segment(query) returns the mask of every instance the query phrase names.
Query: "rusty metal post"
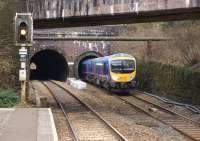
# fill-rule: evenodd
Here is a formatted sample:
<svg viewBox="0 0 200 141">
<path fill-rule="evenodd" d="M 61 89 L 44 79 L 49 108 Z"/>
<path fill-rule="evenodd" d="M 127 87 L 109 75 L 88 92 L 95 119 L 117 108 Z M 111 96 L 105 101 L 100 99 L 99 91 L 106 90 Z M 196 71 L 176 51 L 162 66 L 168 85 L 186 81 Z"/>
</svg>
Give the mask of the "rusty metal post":
<svg viewBox="0 0 200 141">
<path fill-rule="evenodd" d="M 22 81 L 21 84 L 21 102 L 22 106 L 24 104 L 26 104 L 26 84 L 27 82 L 26 81 Z"/>
</svg>

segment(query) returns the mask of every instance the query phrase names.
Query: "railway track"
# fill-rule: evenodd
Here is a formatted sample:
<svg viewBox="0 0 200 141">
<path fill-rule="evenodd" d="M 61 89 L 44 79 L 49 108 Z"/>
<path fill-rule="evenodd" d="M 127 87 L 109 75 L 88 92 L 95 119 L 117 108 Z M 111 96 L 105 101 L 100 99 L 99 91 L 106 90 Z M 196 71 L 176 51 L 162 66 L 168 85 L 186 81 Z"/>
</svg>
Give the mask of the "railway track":
<svg viewBox="0 0 200 141">
<path fill-rule="evenodd" d="M 172 110 L 163 106 L 159 105 L 161 104 L 156 104 L 146 99 L 139 97 L 135 95 L 130 95 L 133 97 L 139 100 L 149 104 L 150 105 L 151 105 L 159 109 L 161 109 L 165 111 L 178 116 L 186 120 L 191 123 L 199 126 L 200 128 L 200 122 L 195 121 L 186 116 L 183 115 L 179 113 L 174 110 Z M 142 93 L 144 92 L 138 91 L 136 92 L 141 93 Z"/>
<path fill-rule="evenodd" d="M 148 116 L 152 117 L 157 120 L 161 122 L 170 126 L 184 135 L 195 141 L 200 141 L 200 123 L 192 120 L 180 114 L 161 106 L 154 103 L 152 103 L 149 101 L 133 95 L 125 96 L 123 96 L 111 95 L 121 100 L 135 108 L 143 113 L 148 115 Z M 60 87 L 66 90 L 66 89 L 64 86 L 60 85 L 58 86 Z M 54 83 L 58 84 L 59 83 L 53 82 Z"/>
<path fill-rule="evenodd" d="M 105 140 L 114 141 L 112 140 L 129 141 L 120 133 L 89 105 L 74 95 L 69 91 L 68 91 L 58 84 L 52 81 L 53 82 L 48 81 L 50 82 L 41 82 L 49 91 L 53 96 L 62 110 L 70 127 L 71 131 L 73 135 L 73 140 L 77 141 L 86 140 Z"/>
<path fill-rule="evenodd" d="M 191 114 L 200 114 L 200 109 L 196 106 L 191 105 L 177 102 L 173 101 L 169 99 L 165 98 L 155 95 L 154 95 L 150 93 L 145 92 L 137 90 L 134 91 L 137 93 L 139 93 L 140 96 L 141 94 L 148 98 L 149 100 L 149 98 L 152 99 L 150 98 L 156 99 L 165 104 L 168 106 L 170 105 L 170 106 L 174 105 L 173 106 L 175 105 L 183 107 L 189 111 L 190 111 Z"/>
<path fill-rule="evenodd" d="M 120 99 L 126 103 L 132 106 L 142 112 L 160 121 L 165 124 L 170 125 L 170 126 L 184 135 L 196 141 L 200 141 L 200 123 L 192 120 L 187 117 L 180 114 L 174 111 L 170 110 L 166 108 L 156 104 L 149 101 L 133 95 L 125 96 L 116 96 L 116 95 L 114 96 Z"/>
</svg>

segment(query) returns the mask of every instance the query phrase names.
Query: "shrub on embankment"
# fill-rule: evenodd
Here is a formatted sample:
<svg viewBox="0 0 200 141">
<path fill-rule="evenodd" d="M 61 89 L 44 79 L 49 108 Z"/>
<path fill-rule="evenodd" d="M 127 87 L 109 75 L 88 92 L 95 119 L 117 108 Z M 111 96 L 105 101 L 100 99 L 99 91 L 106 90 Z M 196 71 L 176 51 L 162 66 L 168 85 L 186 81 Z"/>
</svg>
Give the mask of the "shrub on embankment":
<svg viewBox="0 0 200 141">
<path fill-rule="evenodd" d="M 19 101 L 19 95 L 18 97 L 17 93 L 12 90 L 0 90 L 0 108 L 7 108 L 15 106 Z"/>
<path fill-rule="evenodd" d="M 172 99 L 178 101 L 191 104 L 200 105 L 200 73 L 192 70 L 186 67 L 178 67 L 170 65 L 163 64 L 155 62 L 142 62 L 138 63 L 138 88 L 142 90 L 146 91 Z"/>
</svg>

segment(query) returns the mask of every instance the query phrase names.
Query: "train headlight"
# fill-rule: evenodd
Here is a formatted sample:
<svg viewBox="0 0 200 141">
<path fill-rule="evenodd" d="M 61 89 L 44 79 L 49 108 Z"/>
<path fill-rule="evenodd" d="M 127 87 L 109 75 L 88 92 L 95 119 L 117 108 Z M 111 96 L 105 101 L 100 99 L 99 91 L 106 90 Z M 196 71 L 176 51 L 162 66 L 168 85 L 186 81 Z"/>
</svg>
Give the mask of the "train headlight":
<svg viewBox="0 0 200 141">
<path fill-rule="evenodd" d="M 118 77 L 116 76 L 112 76 L 112 78 L 114 81 L 118 81 Z"/>
<path fill-rule="evenodd" d="M 131 79 L 131 81 L 135 79 L 135 76 L 131 76 L 130 81 Z"/>
</svg>

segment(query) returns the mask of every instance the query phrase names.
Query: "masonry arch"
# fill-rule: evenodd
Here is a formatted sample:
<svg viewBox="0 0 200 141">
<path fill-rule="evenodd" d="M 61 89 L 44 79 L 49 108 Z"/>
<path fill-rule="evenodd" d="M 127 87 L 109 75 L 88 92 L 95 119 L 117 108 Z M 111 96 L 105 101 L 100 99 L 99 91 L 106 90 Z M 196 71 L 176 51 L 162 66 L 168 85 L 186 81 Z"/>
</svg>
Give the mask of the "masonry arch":
<svg viewBox="0 0 200 141">
<path fill-rule="evenodd" d="M 51 80 L 66 81 L 68 75 L 69 69 L 67 61 L 67 58 L 63 54 L 58 51 L 51 49 L 46 49 L 36 52 L 30 59 L 30 80 Z M 33 66 L 35 67 L 32 67 Z"/>
<path fill-rule="evenodd" d="M 82 62 L 88 59 L 96 58 L 101 57 L 102 57 L 102 54 L 98 52 L 92 51 L 87 51 L 89 52 L 85 52 L 77 57 L 75 61 L 75 77 L 81 79 L 82 75 L 81 71 L 82 69 Z"/>
</svg>

